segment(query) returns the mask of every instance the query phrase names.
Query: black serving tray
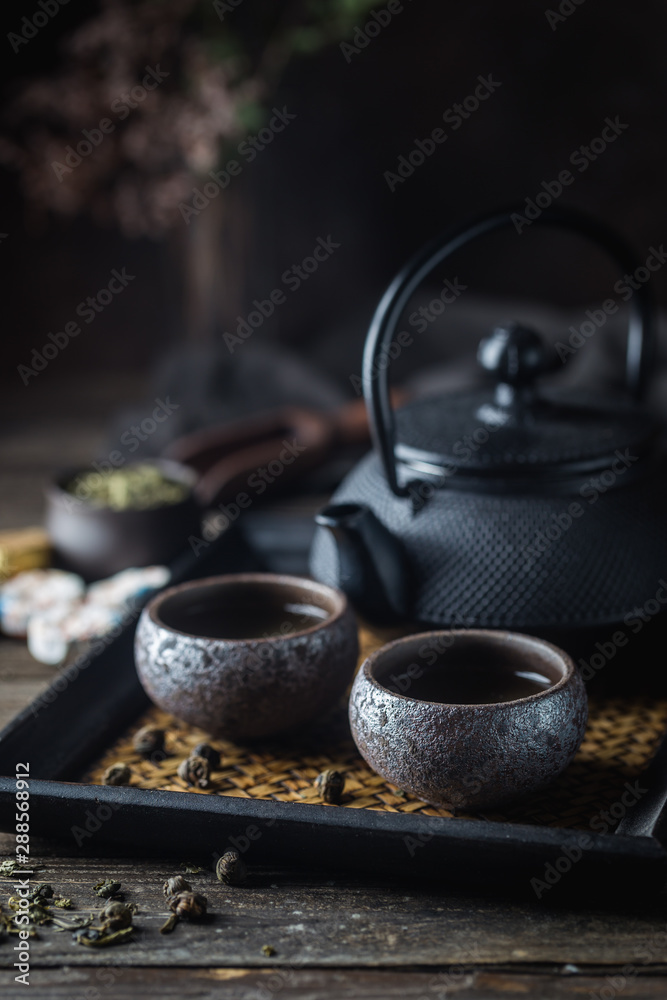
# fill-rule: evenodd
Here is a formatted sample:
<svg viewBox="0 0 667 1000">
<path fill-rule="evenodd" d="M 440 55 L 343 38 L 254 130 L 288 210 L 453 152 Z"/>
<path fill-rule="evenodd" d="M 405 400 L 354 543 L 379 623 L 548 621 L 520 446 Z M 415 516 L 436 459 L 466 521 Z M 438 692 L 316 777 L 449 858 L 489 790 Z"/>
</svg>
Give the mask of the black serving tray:
<svg viewBox="0 0 667 1000">
<path fill-rule="evenodd" d="M 544 898 L 552 899 L 560 890 L 594 886 L 633 891 L 660 890 L 667 879 L 667 745 L 664 741 L 641 781 L 650 790 L 629 810 L 613 834 L 584 833 L 580 830 L 478 820 L 454 819 L 242 798 L 81 784 L 75 779 L 148 708 L 149 702 L 139 682 L 132 657 L 136 615 L 119 635 L 95 656 L 81 658 L 76 675 L 64 685 L 62 673 L 44 695 L 22 711 L 0 734 L 0 827 L 6 833 L 15 830 L 16 764 L 29 764 L 30 835 L 57 838 L 77 850 L 107 854 L 115 849 L 149 850 L 157 854 L 180 855 L 209 864 L 235 842 L 245 847 L 249 863 L 325 867 L 481 885 L 506 885 L 532 894 L 531 879 L 543 879 L 549 865 L 564 875 Z M 295 527 L 293 551 L 285 545 L 286 532 L 266 521 L 231 529 L 197 557 L 185 557 L 173 568 L 172 582 L 252 569 L 281 570 L 280 550 L 288 553 L 290 571 L 304 570 L 309 533 L 302 523 Z M 257 540 L 280 539 L 261 552 Z M 92 834 L 82 840 L 81 829 Z"/>
</svg>

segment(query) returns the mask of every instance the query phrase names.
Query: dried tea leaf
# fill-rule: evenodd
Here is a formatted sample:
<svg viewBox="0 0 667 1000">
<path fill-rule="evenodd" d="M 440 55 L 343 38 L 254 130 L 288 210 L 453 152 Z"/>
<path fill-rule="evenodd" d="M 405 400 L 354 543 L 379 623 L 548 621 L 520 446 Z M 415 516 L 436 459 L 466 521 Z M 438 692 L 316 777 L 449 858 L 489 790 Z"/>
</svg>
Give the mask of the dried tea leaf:
<svg viewBox="0 0 667 1000">
<path fill-rule="evenodd" d="M 145 726 L 136 733 L 133 739 L 133 747 L 137 753 L 145 757 L 149 757 L 155 753 L 160 753 L 164 751 L 165 741 L 165 734 L 164 730 L 158 727 L 150 726 Z"/>
<path fill-rule="evenodd" d="M 199 893 L 193 892 L 182 892 L 169 898 L 169 905 L 171 910 L 180 918 L 193 921 L 199 920 L 206 915 L 207 909 L 207 898 Z"/>
<path fill-rule="evenodd" d="M 163 887 L 164 896 L 168 898 L 181 892 L 192 891 L 192 886 L 181 876 L 174 876 L 165 881 Z"/>
<path fill-rule="evenodd" d="M 178 918 L 176 914 L 172 913 L 167 919 L 165 923 L 160 927 L 160 933 L 163 934 L 171 933 L 175 927 L 178 922 Z"/>
<path fill-rule="evenodd" d="M 103 929 L 99 929 L 92 927 L 82 930 L 74 935 L 76 943 L 92 947 L 106 947 L 122 943 L 131 939 L 134 928 L 130 926 L 119 930 L 107 932 Z"/>
<path fill-rule="evenodd" d="M 132 771 L 128 765 L 122 762 L 118 762 L 108 767 L 105 771 L 102 778 L 103 784 L 113 786 L 127 785 L 130 781 L 132 776 Z"/>
<path fill-rule="evenodd" d="M 345 787 L 345 776 L 343 772 L 335 769 L 327 769 L 317 776 L 315 783 L 321 797 L 327 804 L 336 804 L 340 803 Z"/>
<path fill-rule="evenodd" d="M 115 901 L 109 901 L 103 909 L 101 913 L 101 918 L 103 919 L 102 926 L 105 930 L 110 930 L 114 931 L 128 927 L 132 924 L 133 912 L 131 907 L 121 902 Z"/>
<path fill-rule="evenodd" d="M 210 772 L 211 768 L 208 760 L 202 757 L 194 755 L 191 755 L 182 761 L 178 767 L 177 772 L 178 776 L 190 786 L 206 789 L 210 786 Z"/>
<path fill-rule="evenodd" d="M 33 924 L 23 924 L 19 925 L 15 923 L 15 917 L 3 912 L 1 905 L 0 907 L 0 928 L 9 934 L 18 934 L 20 930 L 24 930 L 32 937 L 37 936 Z"/>
<path fill-rule="evenodd" d="M 74 478 L 66 487 L 68 491 L 79 497 L 84 496 L 87 502 L 97 507 L 109 507 L 116 511 L 129 509 L 144 510 L 167 506 L 183 501 L 189 493 L 189 487 L 185 484 L 167 477 L 159 467 L 148 462 L 130 464 L 124 468 L 113 469 L 108 475 L 101 476 L 93 470 L 86 470 Z"/>
<path fill-rule="evenodd" d="M 247 869 L 237 850 L 231 850 L 226 852 L 219 858 L 215 869 L 218 880 L 228 885 L 241 885 L 247 880 Z"/>
<path fill-rule="evenodd" d="M 82 915 L 78 915 L 67 918 L 57 915 L 52 915 L 52 922 L 56 931 L 73 930 L 89 927 L 92 923 L 94 919 L 94 915 L 92 913 L 85 917 Z"/>
<path fill-rule="evenodd" d="M 54 891 L 51 885 L 47 883 L 40 883 L 28 893 L 26 898 L 30 901 L 34 900 L 38 897 L 40 897 L 45 901 L 54 896 Z"/>
<path fill-rule="evenodd" d="M 211 770 L 219 770 L 221 763 L 221 756 L 220 752 L 208 743 L 198 743 L 192 751 L 192 755 L 201 757 L 207 760 L 210 766 Z"/>
<path fill-rule="evenodd" d="M 17 872 L 24 873 L 26 865 L 18 862 L 16 858 L 4 858 L 0 863 L 0 877 L 5 877 L 12 878 Z M 45 870 L 43 866 L 31 863 L 27 865 L 33 873 Z"/>
<path fill-rule="evenodd" d="M 121 887 L 121 882 L 111 879 L 104 879 L 94 885 L 94 890 L 97 895 L 103 898 L 109 898 L 117 894 Z"/>
<path fill-rule="evenodd" d="M 28 912 L 30 924 L 41 925 L 49 923 L 52 919 L 52 915 L 46 907 L 41 905 L 40 902 L 33 901 L 28 903 Z M 8 900 L 9 907 L 16 912 L 25 912 L 25 906 L 24 901 L 21 897 L 11 896 Z"/>
</svg>

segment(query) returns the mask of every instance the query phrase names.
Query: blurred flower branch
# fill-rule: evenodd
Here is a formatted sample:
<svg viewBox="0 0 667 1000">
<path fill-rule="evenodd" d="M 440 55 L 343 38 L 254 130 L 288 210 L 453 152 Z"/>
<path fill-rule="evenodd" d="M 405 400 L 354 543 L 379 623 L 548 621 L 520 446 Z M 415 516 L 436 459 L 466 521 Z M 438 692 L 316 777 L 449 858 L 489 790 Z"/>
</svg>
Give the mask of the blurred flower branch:
<svg viewBox="0 0 667 1000">
<path fill-rule="evenodd" d="M 117 223 L 126 235 L 159 237 L 183 222 L 177 206 L 191 194 L 193 186 L 224 159 L 226 148 L 260 126 L 288 64 L 296 56 L 309 56 L 349 35 L 372 4 L 369 0 L 103 0 L 98 9 L 63 40 L 60 64 L 48 76 L 28 78 L 12 86 L 0 124 L 0 160 L 19 172 L 26 199 L 34 208 L 72 216 L 86 211 L 102 223 Z M 147 89 L 140 84 L 150 69 L 160 84 Z M 91 144 L 90 154 L 75 153 L 82 142 Z M 90 143 L 90 132 L 98 129 L 100 141 Z M 65 161 L 67 147 L 75 152 Z M 68 162 L 70 169 L 53 167 Z"/>
</svg>

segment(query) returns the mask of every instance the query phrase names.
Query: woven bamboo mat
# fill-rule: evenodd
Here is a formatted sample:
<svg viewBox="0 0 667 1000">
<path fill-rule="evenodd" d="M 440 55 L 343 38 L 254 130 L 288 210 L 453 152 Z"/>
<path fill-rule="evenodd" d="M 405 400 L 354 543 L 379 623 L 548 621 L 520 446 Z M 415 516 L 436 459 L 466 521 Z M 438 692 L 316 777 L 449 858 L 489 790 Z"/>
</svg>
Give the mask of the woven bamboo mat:
<svg viewBox="0 0 667 1000">
<path fill-rule="evenodd" d="M 205 734 L 152 707 L 96 762 L 82 780 L 100 785 L 105 768 L 116 762 L 128 763 L 132 772 L 130 786 L 143 788 L 317 804 L 322 803 L 313 781 L 324 768 L 334 767 L 346 773 L 345 794 L 341 805 L 330 808 L 364 808 L 379 811 L 453 817 L 453 812 L 426 804 L 373 772 L 359 755 L 348 731 L 346 706 L 342 703 L 334 712 L 300 737 L 243 747 L 224 740 L 209 740 Z M 552 826 L 588 829 L 593 818 L 618 801 L 626 782 L 636 780 L 645 769 L 667 727 L 667 701 L 639 697 L 590 701 L 588 731 L 575 759 L 565 773 L 547 789 L 500 811 L 471 814 L 457 812 L 456 816 Z M 207 740 L 222 753 L 221 769 L 213 772 L 211 787 L 206 791 L 190 788 L 176 773 L 180 763 L 201 740 Z M 156 725 L 167 730 L 166 757 L 156 763 L 142 759 L 131 746 L 134 733 L 143 725 Z M 391 636 L 361 631 L 361 659 Z"/>
</svg>

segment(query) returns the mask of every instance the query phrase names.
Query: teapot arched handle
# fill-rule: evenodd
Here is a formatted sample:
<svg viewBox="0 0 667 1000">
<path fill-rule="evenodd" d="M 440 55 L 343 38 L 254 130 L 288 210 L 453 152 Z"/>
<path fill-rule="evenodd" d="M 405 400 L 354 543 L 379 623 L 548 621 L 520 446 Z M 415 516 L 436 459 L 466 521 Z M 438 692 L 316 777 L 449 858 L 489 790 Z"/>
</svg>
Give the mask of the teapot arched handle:
<svg viewBox="0 0 667 1000">
<path fill-rule="evenodd" d="M 400 497 L 408 496 L 410 486 L 401 486 L 398 481 L 395 455 L 396 433 L 394 412 L 390 403 L 387 366 L 380 363 L 386 355 L 402 313 L 411 295 L 430 271 L 455 251 L 478 237 L 513 224 L 515 216 L 523 211 L 524 205 L 502 210 L 482 218 L 470 225 L 439 235 L 418 251 L 396 276 L 385 292 L 372 319 L 366 341 L 363 362 L 363 388 L 374 446 L 380 455 L 386 477 L 394 494 Z M 643 397 L 655 339 L 653 299 L 647 285 L 641 285 L 631 299 L 626 360 L 626 386 L 632 397 L 639 401 Z M 600 247 L 627 273 L 633 273 L 637 266 L 634 253 L 625 240 L 599 221 L 579 211 L 552 206 L 544 210 L 533 223 L 567 229 L 587 238 Z"/>
</svg>

